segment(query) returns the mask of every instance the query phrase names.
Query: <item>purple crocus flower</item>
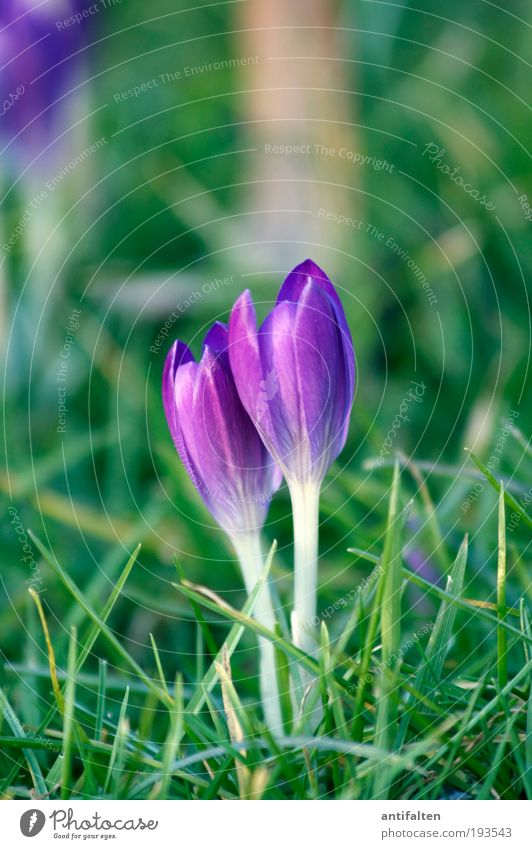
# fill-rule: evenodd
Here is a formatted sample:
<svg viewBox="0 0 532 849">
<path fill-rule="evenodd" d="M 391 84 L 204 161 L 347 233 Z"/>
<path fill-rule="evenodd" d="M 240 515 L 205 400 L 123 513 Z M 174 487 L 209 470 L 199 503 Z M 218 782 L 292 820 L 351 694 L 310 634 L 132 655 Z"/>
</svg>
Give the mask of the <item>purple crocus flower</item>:
<svg viewBox="0 0 532 849">
<path fill-rule="evenodd" d="M 182 342 L 176 341 L 167 356 L 163 377 L 163 402 L 171 434 L 178 452 L 189 475 L 212 515 L 231 538 L 260 530 L 264 524 L 272 494 L 280 485 L 281 475 L 259 437 L 238 396 L 229 364 L 227 326 L 217 322 L 205 336 L 201 361 L 196 363 L 190 349 Z"/>
<path fill-rule="evenodd" d="M 0 54 L 2 58 L 0 74 L 0 132 L 4 141 L 12 142 L 20 133 L 20 140 L 15 144 L 19 156 L 21 142 L 25 152 L 38 153 L 53 136 L 53 121 L 61 106 L 63 95 L 77 83 L 76 74 L 80 65 L 80 51 L 86 42 L 87 29 L 90 25 L 90 15 L 82 15 L 87 5 L 83 0 L 2 0 L 0 8 Z"/>
<path fill-rule="evenodd" d="M 288 275 L 279 292 L 276 305 L 258 330 L 254 306 L 249 291 L 244 292 L 236 302 L 230 318 L 230 356 L 231 366 L 242 403 L 258 429 L 268 449 L 278 462 L 288 482 L 304 483 L 321 480 L 345 444 L 354 390 L 355 367 L 352 340 L 340 299 L 330 279 L 312 260 L 306 259 Z"/>
<path fill-rule="evenodd" d="M 254 306 L 249 292 L 243 293 L 234 305 L 229 324 L 229 356 L 234 379 L 243 405 L 254 423 L 266 446 L 279 465 L 289 485 L 293 509 L 295 560 L 294 610 L 292 616 L 292 630 L 294 643 L 310 653 L 316 648 L 312 625 L 316 612 L 319 491 L 326 472 L 345 444 L 354 392 L 355 362 L 352 340 L 340 299 L 332 283 L 323 270 L 308 258 L 289 273 L 281 288 L 275 306 L 258 330 Z"/>
<path fill-rule="evenodd" d="M 189 348 L 182 342 L 176 341 L 167 356 L 163 376 L 163 403 L 169 427 L 174 443 L 187 472 L 212 515 L 230 538 L 237 553 L 248 593 L 253 589 L 264 568 L 259 536 L 267 514 L 272 493 L 280 486 L 282 477 L 259 437 L 238 396 L 229 364 L 227 326 L 217 322 L 205 336 L 200 363 L 196 362 Z M 274 647 L 270 641 L 260 638 L 261 662 L 261 695 L 266 720 L 272 731 L 282 732 L 282 723 L 277 683 Z M 265 586 L 256 602 L 254 614 L 259 621 L 271 630 L 275 628 L 275 618 L 268 587 Z"/>
</svg>

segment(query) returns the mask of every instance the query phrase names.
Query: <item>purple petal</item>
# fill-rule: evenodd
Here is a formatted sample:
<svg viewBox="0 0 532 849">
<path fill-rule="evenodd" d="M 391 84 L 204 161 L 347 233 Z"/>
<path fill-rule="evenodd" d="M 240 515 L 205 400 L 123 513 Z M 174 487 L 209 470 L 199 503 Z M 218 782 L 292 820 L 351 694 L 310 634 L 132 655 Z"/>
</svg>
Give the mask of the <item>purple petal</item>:
<svg viewBox="0 0 532 849">
<path fill-rule="evenodd" d="M 324 474 L 333 459 L 339 452 L 337 441 L 345 427 L 346 388 L 348 377 L 342 342 L 331 301 L 324 293 L 322 288 L 313 281 L 306 285 L 298 301 L 294 331 L 297 365 L 302 391 L 306 429 L 310 442 L 312 463 Z"/>
<path fill-rule="evenodd" d="M 330 300 L 319 286 L 312 279 L 300 293 L 298 303 L 283 301 L 277 305 L 261 327 L 259 341 L 263 373 L 271 376 L 270 385 L 276 390 L 267 397 L 275 438 L 274 449 L 285 467 L 289 468 L 299 478 L 323 476 L 332 460 L 339 452 L 337 442 L 345 426 L 346 376 L 344 353 L 334 312 Z"/>
<path fill-rule="evenodd" d="M 299 475 L 305 476 L 309 469 L 310 459 L 306 434 L 302 387 L 297 363 L 294 333 L 297 309 L 297 305 L 285 301 L 274 308 L 259 330 L 259 344 L 263 378 L 260 383 L 256 398 L 256 416 L 260 423 L 267 421 L 268 427 L 266 431 L 262 429 L 268 446 L 283 468 L 297 469 Z"/>
<path fill-rule="evenodd" d="M 212 514 L 221 526 L 229 532 L 260 527 L 264 522 L 272 493 L 280 484 L 281 478 L 240 401 L 226 355 L 227 328 L 220 325 L 211 330 L 207 336 L 201 361 L 197 365 L 185 345 L 176 344 L 170 353 L 166 373 L 165 409 L 173 404 L 174 410 L 167 413 L 176 445 L 189 474 Z M 212 346 L 222 346 L 222 352 L 214 351 Z"/>
<path fill-rule="evenodd" d="M 236 301 L 229 320 L 229 356 L 231 368 L 240 399 L 248 414 L 265 438 L 271 442 L 276 438 L 268 413 L 268 408 L 262 410 L 261 397 L 261 386 L 265 378 L 262 367 L 257 331 L 256 312 L 248 289 Z"/>
<path fill-rule="evenodd" d="M 199 431 L 195 415 L 197 388 L 200 366 L 193 361 L 180 366 L 175 376 L 174 398 L 176 413 L 176 419 L 178 419 L 181 451 L 176 441 L 176 446 L 188 473 L 209 509 L 213 512 L 213 500 L 210 488 L 207 484 L 201 462 L 202 457 L 196 442 L 196 437 Z"/>
<path fill-rule="evenodd" d="M 287 276 L 281 287 L 276 302 L 289 301 L 297 302 L 306 286 L 309 282 L 313 282 L 325 292 L 331 300 L 335 316 L 342 335 L 348 378 L 349 393 L 351 397 L 348 407 L 349 409 L 354 391 L 355 373 L 355 364 L 352 338 L 341 301 L 335 288 L 327 274 L 314 262 L 310 259 L 306 259 L 292 270 Z"/>
<path fill-rule="evenodd" d="M 191 385 L 193 381 L 193 374 L 197 367 L 192 354 L 188 347 L 182 341 L 176 341 L 172 346 L 166 358 L 163 371 L 162 388 L 163 404 L 170 432 L 177 451 L 191 480 L 198 488 L 199 475 L 184 441 L 178 412 L 179 403 L 176 399 L 176 377 L 178 372 L 182 381 L 186 376 Z M 183 392 L 184 385 L 180 385 L 180 392 Z"/>
<path fill-rule="evenodd" d="M 162 388 L 163 404 L 170 429 L 175 442 L 175 434 L 179 428 L 177 420 L 175 400 L 175 376 L 179 367 L 189 362 L 194 361 L 194 357 L 186 344 L 178 340 L 171 346 L 166 358 L 163 371 L 162 384 Z"/>
<path fill-rule="evenodd" d="M 203 347 L 210 347 L 213 351 L 221 353 L 227 349 L 229 344 L 229 338 L 228 327 L 224 323 L 217 321 L 212 326 L 207 333 L 203 342 Z"/>
</svg>

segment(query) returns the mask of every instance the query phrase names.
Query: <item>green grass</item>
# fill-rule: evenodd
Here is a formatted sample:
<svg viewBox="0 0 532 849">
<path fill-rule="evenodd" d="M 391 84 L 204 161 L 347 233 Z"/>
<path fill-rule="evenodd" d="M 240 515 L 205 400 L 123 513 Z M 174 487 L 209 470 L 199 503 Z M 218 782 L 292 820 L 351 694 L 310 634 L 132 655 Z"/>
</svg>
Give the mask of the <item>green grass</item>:
<svg viewBox="0 0 532 849">
<path fill-rule="evenodd" d="M 530 308 L 525 282 L 532 277 L 532 244 L 520 194 L 532 199 L 528 129 L 530 16 L 525 5 L 448 0 L 443 18 L 440 3 L 323 2 L 326 30 L 321 34 L 305 20 L 291 31 L 290 46 L 298 61 L 268 58 L 252 66 L 194 75 L 118 104 L 113 95 L 168 71 L 256 54 L 252 3 L 204 4 L 194 9 L 177 0 L 152 0 L 151 5 L 123 3 L 94 18 L 94 46 L 85 52 L 89 82 L 77 89 L 74 130 L 36 162 L 26 183 L 2 157 L 3 195 L 0 217 L 3 244 L 47 178 L 102 135 L 106 146 L 69 174 L 27 225 L 14 251 L 2 256 L 0 280 L 0 359 L 3 383 L 3 460 L 0 475 L 1 608 L 0 623 L 0 793 L 4 798 L 59 797 L 184 798 L 362 798 L 434 799 L 460 792 L 479 799 L 532 797 L 531 583 Z M 263 317 L 286 271 L 310 254 L 340 285 L 357 355 L 359 381 L 347 445 L 325 480 L 320 507 L 320 652 L 306 658 L 289 641 L 293 532 L 286 487 L 272 501 L 265 533 L 265 550 L 277 539 L 268 574 L 280 612 L 273 635 L 255 625 L 232 552 L 202 505 L 173 448 L 161 406 L 160 383 L 164 355 L 175 335 L 197 351 L 206 324 L 226 316 L 236 296 L 249 285 Z M 263 725 L 258 697 L 256 637 L 275 639 L 286 720 L 283 738 L 274 740 Z M 265 143 L 316 142 L 387 161 L 394 168 L 378 170 L 321 154 L 276 158 L 263 153 Z M 81 310 L 68 358 L 67 431 L 58 433 L 56 374 L 72 309 Z M 288 90 L 308 80 L 297 117 L 278 91 L 272 104 L 275 127 L 257 111 L 278 61 Z M 490 213 L 422 153 L 429 142 L 445 148 L 444 161 L 497 207 Z M 421 403 L 412 402 L 386 456 L 380 454 L 413 379 L 426 385 Z M 300 717 L 288 691 L 303 670 L 319 679 Z M 157 354 L 150 349 L 174 309 L 196 291 L 203 294 L 179 314 Z M 386 245 L 390 237 L 420 270 L 439 300 L 431 306 L 414 268 Z M 363 222 L 359 230 L 320 218 L 320 207 Z M 286 33 L 271 26 L 268 41 L 272 57 L 283 56 Z M 321 727 L 308 729 L 315 698 L 323 703 Z M 204 283 L 228 276 L 231 282 L 203 296 Z"/>
<path fill-rule="evenodd" d="M 82 615 L 79 638 L 73 626 L 65 650 L 61 694 L 43 669 L 32 670 L 41 698 L 36 701 L 38 720 L 32 727 L 16 715 L 23 692 L 8 664 L 1 696 L 4 720 L 1 739 L 2 798 L 173 798 L 177 799 L 290 798 L 398 798 L 437 799 L 457 792 L 475 798 L 528 798 L 531 790 L 530 753 L 532 645 L 527 604 L 521 599 L 520 610 L 507 609 L 502 585 L 507 576 L 501 565 L 506 541 L 503 507 L 499 508 L 499 565 L 496 603 L 468 597 L 468 545 L 464 540 L 449 571 L 445 590 L 419 579 L 401 560 L 403 527 L 414 504 L 402 494 L 398 463 L 389 490 L 381 554 L 358 552 L 372 563 L 375 579 L 366 583 L 351 611 L 323 623 L 319 657 L 312 659 L 293 646 L 285 632 L 272 633 L 251 618 L 254 601 L 276 560 L 273 546 L 264 575 L 241 610 L 208 589 L 182 579 L 172 585 L 175 598 L 186 598 L 198 627 L 219 650 L 200 678 L 177 676 L 172 684 L 152 634 L 152 663 L 144 670 L 107 623 L 115 607 L 121 604 L 140 549 L 134 551 L 109 597 L 97 612 L 43 543 L 32 537 L 49 569 L 48 578 L 59 580 Z M 261 721 L 260 710 L 239 667 L 239 644 L 252 633 L 274 641 L 280 658 L 317 676 L 323 712 L 318 728 L 309 730 L 308 720 L 294 720 L 281 737 L 272 737 Z M 421 583 L 424 598 L 435 604 L 419 639 L 408 639 L 406 595 Z M 482 655 L 456 656 L 461 633 L 473 628 L 482 641 Z M 47 655 L 45 632 L 34 634 Z M 57 613 L 47 608 L 46 623 Z M 94 648 L 101 662 L 94 670 Z M 106 670 L 118 663 L 112 679 Z"/>
</svg>

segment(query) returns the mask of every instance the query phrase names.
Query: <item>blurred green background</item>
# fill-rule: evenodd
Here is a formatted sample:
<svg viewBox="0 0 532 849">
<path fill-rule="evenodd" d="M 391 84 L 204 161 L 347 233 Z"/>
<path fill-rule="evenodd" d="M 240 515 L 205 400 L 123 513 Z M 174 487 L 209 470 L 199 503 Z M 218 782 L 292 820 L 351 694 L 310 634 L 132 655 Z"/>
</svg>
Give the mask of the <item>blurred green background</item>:
<svg viewBox="0 0 532 849">
<path fill-rule="evenodd" d="M 530 8 L 526 2 L 425 4 L 310 0 L 302 10 L 276 0 L 201 4 L 191 10 L 168 0 L 139 4 L 125 0 L 102 7 L 83 24 L 86 43 L 72 59 L 47 153 L 21 165 L 2 157 L 2 244 L 30 208 L 31 214 L 14 246 L 2 253 L 1 290 L 5 466 L 0 479 L 2 506 L 2 607 L 0 643 L 10 682 L 25 699 L 19 676 L 47 664 L 26 582 L 41 590 L 58 657 L 63 662 L 69 624 L 83 620 L 32 545 L 27 560 L 9 508 L 40 537 L 98 608 L 137 541 L 144 546 L 110 624 L 141 664 L 154 667 L 148 633 L 155 633 L 169 679 L 179 668 L 190 681 L 197 675 L 197 636 L 190 610 L 171 588 L 177 558 L 188 576 L 242 604 L 241 578 L 225 538 L 207 514 L 177 459 L 164 419 L 159 390 L 165 352 L 178 336 L 199 353 L 202 335 L 213 320 L 225 317 L 240 291 L 250 288 L 264 316 L 288 270 L 309 255 L 327 271 L 342 293 L 357 353 L 358 385 L 348 444 L 327 478 L 322 501 L 320 610 L 359 584 L 369 566 L 346 552 L 348 545 L 380 553 L 391 462 L 397 450 L 420 463 L 403 474 L 406 495 L 417 495 L 407 527 L 412 561 L 431 580 L 439 582 L 465 531 L 471 532 L 468 596 L 495 600 L 496 497 L 488 485 L 472 496 L 478 477 L 463 448 L 469 446 L 523 499 L 530 486 L 530 464 L 518 439 L 503 430 L 507 416 L 526 434 L 530 408 L 529 377 L 530 315 L 526 283 L 532 262 L 528 202 L 532 197 L 530 173 Z M 290 605 L 291 521 L 285 488 L 273 502 L 264 538 L 280 542 L 274 575 L 285 612 Z M 521 522 L 510 535 L 510 603 L 527 588 L 527 534 Z M 432 615 L 432 602 L 411 594 L 404 629 L 409 634 Z M 414 382 L 424 388 L 398 427 L 396 417 Z M 467 630 L 460 635 L 464 658 L 479 645 L 478 633 Z M 253 672 L 254 653 L 241 650 L 242 668 Z M 48 700 L 49 682 L 31 683 Z"/>
</svg>

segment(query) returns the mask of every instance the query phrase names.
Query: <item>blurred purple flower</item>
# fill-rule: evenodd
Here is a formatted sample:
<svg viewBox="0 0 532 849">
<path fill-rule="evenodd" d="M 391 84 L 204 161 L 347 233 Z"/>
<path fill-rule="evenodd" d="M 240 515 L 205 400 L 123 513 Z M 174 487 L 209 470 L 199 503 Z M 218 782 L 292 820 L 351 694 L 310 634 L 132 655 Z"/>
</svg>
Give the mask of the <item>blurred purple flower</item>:
<svg viewBox="0 0 532 849">
<path fill-rule="evenodd" d="M 264 524 L 272 494 L 281 484 L 281 475 L 269 455 L 239 399 L 229 364 L 227 326 L 217 322 L 205 336 L 201 361 L 196 363 L 191 352 L 183 342 L 176 341 L 167 356 L 163 376 L 163 402 L 170 431 L 175 445 L 187 472 L 214 518 L 233 540 L 239 535 L 259 531 Z"/>
<path fill-rule="evenodd" d="M 440 583 L 440 576 L 438 572 L 434 567 L 430 559 L 424 554 L 422 550 L 417 548 L 407 548 L 403 553 L 404 559 L 414 573 L 418 574 L 426 580 L 434 584 Z"/>
<path fill-rule="evenodd" d="M 258 330 L 254 306 L 249 291 L 243 293 L 234 305 L 229 324 L 229 356 L 235 381 L 242 403 L 259 431 L 265 444 L 278 463 L 289 483 L 321 482 L 330 466 L 345 444 L 354 392 L 355 362 L 351 336 L 339 296 L 326 274 L 308 258 L 291 272 L 282 285 L 274 308 Z"/>
<path fill-rule="evenodd" d="M 83 0 L 2 0 L 0 7 L 0 132 L 3 143 L 10 143 L 21 133 L 21 139 L 17 141 L 17 155 L 22 144 L 26 151 L 38 152 L 53 137 L 55 117 L 62 108 L 62 98 L 77 82 L 76 76 L 81 62 L 80 50 L 86 42 L 87 28 L 90 24 L 90 17 L 85 17 L 67 26 L 62 26 L 63 21 L 82 11 L 86 4 Z"/>
</svg>

